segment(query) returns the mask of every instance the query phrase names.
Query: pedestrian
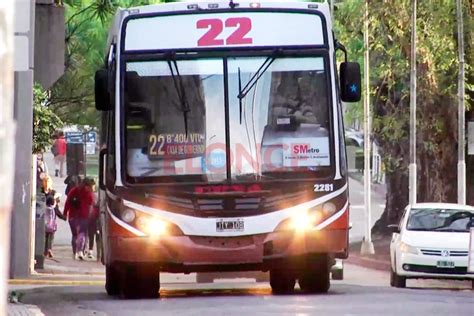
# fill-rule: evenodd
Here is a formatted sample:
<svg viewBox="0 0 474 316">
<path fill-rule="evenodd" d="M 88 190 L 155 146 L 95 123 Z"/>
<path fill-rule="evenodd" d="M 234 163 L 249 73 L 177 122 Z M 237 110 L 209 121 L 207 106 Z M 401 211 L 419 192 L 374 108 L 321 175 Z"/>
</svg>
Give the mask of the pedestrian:
<svg viewBox="0 0 474 316">
<path fill-rule="evenodd" d="M 88 232 L 88 245 L 89 245 L 87 254 L 87 258 L 90 259 L 95 259 L 93 255 L 94 241 L 95 240 L 97 245 L 98 235 L 98 230 L 99 224 L 98 226 L 99 214 L 99 208 L 97 202 L 93 205 L 93 210 L 89 219 Z M 94 200 L 97 201 L 97 199 Z"/>
<path fill-rule="evenodd" d="M 89 222 L 89 219 L 93 211 L 93 207 L 95 202 L 93 193 L 95 184 L 94 180 L 89 178 L 85 178 L 80 185 L 73 188 L 68 193 L 64 209 L 64 214 L 67 218 L 70 226 L 72 237 L 72 241 L 71 241 L 74 259 L 79 260 L 84 260 L 84 252 L 86 244 L 86 239 Z"/>
<path fill-rule="evenodd" d="M 68 195 L 68 194 L 72 188 L 79 185 L 81 181 L 78 175 L 68 175 L 64 181 L 64 184 L 66 184 L 65 194 Z"/>
<path fill-rule="evenodd" d="M 55 140 L 51 148 L 51 152 L 52 152 L 54 156 L 55 168 L 55 176 L 58 177 L 64 177 L 64 165 L 66 153 L 67 146 L 63 131 L 59 131 Z"/>
<path fill-rule="evenodd" d="M 54 237 L 56 230 L 57 230 L 56 213 L 54 209 L 56 205 L 56 202 L 53 196 L 49 195 L 46 198 L 45 221 L 45 244 L 44 253 L 45 257 L 49 258 L 53 258 L 52 245 L 53 245 Z"/>
</svg>

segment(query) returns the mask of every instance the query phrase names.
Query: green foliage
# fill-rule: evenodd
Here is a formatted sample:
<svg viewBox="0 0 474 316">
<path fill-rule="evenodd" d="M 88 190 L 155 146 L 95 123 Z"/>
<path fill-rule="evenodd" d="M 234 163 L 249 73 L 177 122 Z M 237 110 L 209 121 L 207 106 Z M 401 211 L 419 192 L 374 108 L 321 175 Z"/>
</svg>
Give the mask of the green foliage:
<svg viewBox="0 0 474 316">
<path fill-rule="evenodd" d="M 33 154 L 44 152 L 46 148 L 52 144 L 53 140 L 53 135 L 55 131 L 62 127 L 63 124 L 61 120 L 53 111 L 49 105 L 49 100 L 48 93 L 42 89 L 40 85 L 35 84 L 34 89 L 33 120 Z"/>
<path fill-rule="evenodd" d="M 94 77 L 95 71 L 103 67 L 106 53 L 107 36 L 110 23 L 118 7 L 126 8 L 127 7 L 144 5 L 156 2 L 152 0 L 120 0 L 116 1 L 106 0 L 66 0 L 65 4 L 66 12 L 66 70 L 64 76 L 51 88 L 51 106 L 63 121 L 72 124 L 98 126 L 100 121 L 99 114 L 95 111 L 94 92 Z"/>
</svg>

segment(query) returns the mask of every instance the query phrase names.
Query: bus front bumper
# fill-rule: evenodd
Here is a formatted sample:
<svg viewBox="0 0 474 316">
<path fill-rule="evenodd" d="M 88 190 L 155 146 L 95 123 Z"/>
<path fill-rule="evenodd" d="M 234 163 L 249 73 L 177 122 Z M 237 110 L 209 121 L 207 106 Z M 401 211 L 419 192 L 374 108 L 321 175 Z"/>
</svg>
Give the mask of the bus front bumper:
<svg viewBox="0 0 474 316">
<path fill-rule="evenodd" d="M 184 272 L 204 271 L 209 270 L 216 266 L 228 266 L 249 265 L 257 268 L 272 261 L 311 254 L 328 254 L 343 257 L 347 254 L 347 230 L 323 230 L 301 233 L 295 233 L 291 231 L 276 232 L 258 235 L 234 237 L 209 237 L 187 236 L 162 236 L 158 238 L 144 237 L 108 237 L 108 257 L 106 261 L 110 263 L 116 262 L 127 263 L 157 263 L 162 267 L 162 271 L 178 270 Z"/>
</svg>

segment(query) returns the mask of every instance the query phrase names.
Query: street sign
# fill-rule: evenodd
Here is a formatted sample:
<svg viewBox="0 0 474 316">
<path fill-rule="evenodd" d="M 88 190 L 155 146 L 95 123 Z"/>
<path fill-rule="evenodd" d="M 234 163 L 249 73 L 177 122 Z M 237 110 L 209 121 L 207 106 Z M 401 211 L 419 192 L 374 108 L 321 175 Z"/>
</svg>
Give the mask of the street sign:
<svg viewBox="0 0 474 316">
<path fill-rule="evenodd" d="M 95 145 L 97 137 L 97 133 L 92 131 L 93 132 L 88 132 L 86 135 L 86 142 L 89 143 L 94 143 Z"/>
<path fill-rule="evenodd" d="M 474 122 L 468 122 L 468 155 L 474 155 Z"/>
<path fill-rule="evenodd" d="M 66 142 L 70 144 L 80 144 L 84 143 L 84 137 L 82 132 L 66 132 L 65 134 Z"/>
</svg>

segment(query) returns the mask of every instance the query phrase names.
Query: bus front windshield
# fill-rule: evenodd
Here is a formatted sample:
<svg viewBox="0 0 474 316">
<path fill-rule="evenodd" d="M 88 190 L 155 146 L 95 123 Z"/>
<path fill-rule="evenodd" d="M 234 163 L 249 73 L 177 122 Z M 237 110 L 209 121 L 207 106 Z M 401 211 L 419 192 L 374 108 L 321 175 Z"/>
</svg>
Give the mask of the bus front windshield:
<svg viewBox="0 0 474 316">
<path fill-rule="evenodd" d="M 305 178 L 327 176 L 331 174 L 332 167 L 329 106 L 327 75 L 324 59 L 320 57 L 286 57 L 278 58 L 256 57 L 232 57 L 224 59 L 219 58 L 167 61 L 131 61 L 126 63 L 123 99 L 125 111 L 125 123 L 127 170 L 127 176 L 135 181 L 158 182 L 178 181 L 185 182 L 219 182 L 227 180 L 240 181 Z M 226 112 L 226 92 L 229 106 Z"/>
</svg>

